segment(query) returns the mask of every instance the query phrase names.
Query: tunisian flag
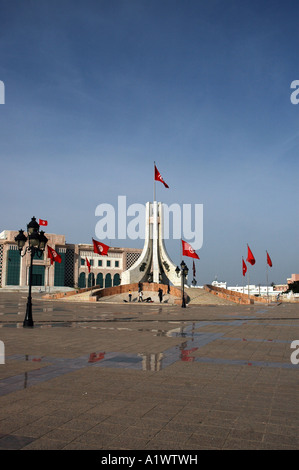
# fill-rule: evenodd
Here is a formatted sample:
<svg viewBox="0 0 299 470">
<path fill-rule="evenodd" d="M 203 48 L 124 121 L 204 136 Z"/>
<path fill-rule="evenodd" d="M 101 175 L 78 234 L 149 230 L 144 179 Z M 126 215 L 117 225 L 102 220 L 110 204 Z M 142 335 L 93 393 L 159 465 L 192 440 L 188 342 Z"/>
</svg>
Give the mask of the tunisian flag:
<svg viewBox="0 0 299 470">
<path fill-rule="evenodd" d="M 247 267 L 245 262 L 243 258 L 242 259 L 242 269 L 243 275 L 244 277 L 247 271 Z"/>
<path fill-rule="evenodd" d="M 255 259 L 251 251 L 249 246 L 247 244 L 248 250 L 247 260 L 246 261 L 250 263 L 252 265 L 256 264 L 255 263 Z"/>
<path fill-rule="evenodd" d="M 94 250 L 94 253 L 96 253 L 100 255 L 104 255 L 108 256 L 108 251 L 110 247 L 104 244 L 93 239 L 92 238 Z"/>
<path fill-rule="evenodd" d="M 158 181 L 162 182 L 166 188 L 170 188 L 169 187 L 165 182 L 162 177 L 160 173 L 157 169 L 156 164 L 155 166 L 155 180 Z"/>
<path fill-rule="evenodd" d="M 193 258 L 200 259 L 190 244 L 183 240 L 182 241 L 182 255 L 185 256 L 191 257 Z"/>
<path fill-rule="evenodd" d="M 53 264 L 55 260 L 55 262 L 61 263 L 62 260 L 60 255 L 52 248 L 48 245 L 47 244 L 48 252 L 48 258 L 50 258 L 52 264 Z"/>
<path fill-rule="evenodd" d="M 39 219 L 39 225 L 43 226 L 47 226 L 48 224 L 47 220 Z"/>
<path fill-rule="evenodd" d="M 271 268 L 272 266 L 272 261 L 267 251 L 267 263 Z"/>
<path fill-rule="evenodd" d="M 87 258 L 86 256 L 87 268 L 88 266 L 88 271 L 90 274 L 90 267 L 91 267 L 90 263 Z"/>
</svg>

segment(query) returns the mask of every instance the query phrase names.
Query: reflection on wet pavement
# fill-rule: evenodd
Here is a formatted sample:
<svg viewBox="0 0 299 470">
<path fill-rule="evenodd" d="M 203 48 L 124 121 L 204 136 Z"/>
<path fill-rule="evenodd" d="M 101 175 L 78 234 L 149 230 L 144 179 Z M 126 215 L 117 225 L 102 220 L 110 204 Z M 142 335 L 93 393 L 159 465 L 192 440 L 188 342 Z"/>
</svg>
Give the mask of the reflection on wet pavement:
<svg viewBox="0 0 299 470">
<path fill-rule="evenodd" d="M 141 352 L 137 354 L 132 353 L 95 351 L 77 358 L 38 357 L 27 355 L 13 355 L 7 357 L 7 361 L 24 361 L 40 363 L 40 368 L 3 379 L 0 384 L 0 396 L 38 384 L 86 367 L 98 367 L 121 368 L 148 371 L 159 371 L 178 361 L 185 362 L 205 362 L 218 364 L 249 365 L 290 368 L 297 370 L 295 365 L 284 363 L 249 362 L 244 360 L 229 360 L 218 358 L 200 357 L 198 353 L 202 347 L 218 339 L 230 341 L 247 341 L 245 338 L 231 338 L 224 336 L 224 332 L 213 333 L 196 331 L 203 327 L 211 325 L 225 325 L 238 326 L 243 324 L 245 320 L 233 320 L 231 321 L 207 321 L 195 322 L 189 325 L 182 324 L 176 325 L 171 330 L 145 329 L 140 328 L 139 331 L 150 331 L 156 336 L 176 337 L 184 340 L 179 344 L 162 352 L 146 354 Z M 42 327 L 69 326 L 74 322 L 65 322 L 56 324 L 45 325 Z M 261 341 L 283 342 L 278 340 L 266 339 Z M 130 328 L 115 327 L 116 331 Z M 258 341 L 250 338 L 248 341 Z M 11 327 L 16 325 L 5 325 Z"/>
</svg>

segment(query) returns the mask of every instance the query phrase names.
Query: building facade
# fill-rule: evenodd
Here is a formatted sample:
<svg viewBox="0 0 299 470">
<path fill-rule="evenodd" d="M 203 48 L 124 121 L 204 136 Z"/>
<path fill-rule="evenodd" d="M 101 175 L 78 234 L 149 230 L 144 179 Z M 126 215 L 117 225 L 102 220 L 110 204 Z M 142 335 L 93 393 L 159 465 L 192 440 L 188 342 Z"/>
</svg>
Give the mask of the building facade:
<svg viewBox="0 0 299 470">
<path fill-rule="evenodd" d="M 54 262 L 52 266 L 46 249 L 41 258 L 36 255 L 33 261 L 32 285 L 48 288 L 65 287 L 85 288 L 94 285 L 102 287 L 109 287 L 121 284 L 121 273 L 128 269 L 134 264 L 141 254 L 142 249 L 110 247 L 107 256 L 101 256 L 93 252 L 93 244 L 67 244 L 64 235 L 51 234 L 45 233 L 48 240 L 47 244 L 61 256 L 61 263 Z M 30 252 L 21 257 L 14 237 L 18 235 L 18 231 L 3 230 L 0 234 L 0 287 L 17 286 L 24 287 L 29 285 Z"/>
</svg>

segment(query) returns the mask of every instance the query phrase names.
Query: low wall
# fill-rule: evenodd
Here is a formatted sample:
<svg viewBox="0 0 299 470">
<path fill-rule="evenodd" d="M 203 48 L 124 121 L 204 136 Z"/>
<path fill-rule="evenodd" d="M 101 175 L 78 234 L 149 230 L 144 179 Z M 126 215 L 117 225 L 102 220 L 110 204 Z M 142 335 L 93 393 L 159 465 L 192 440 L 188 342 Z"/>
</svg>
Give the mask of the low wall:
<svg viewBox="0 0 299 470">
<path fill-rule="evenodd" d="M 249 296 L 246 294 L 241 293 L 210 285 L 205 285 L 204 288 L 206 291 L 221 298 L 229 300 L 235 303 L 244 304 L 254 304 L 255 302 L 262 303 L 267 303 L 267 299 L 261 298 L 262 297 Z"/>
<path fill-rule="evenodd" d="M 99 286 L 93 286 L 92 288 L 90 287 L 88 288 L 76 289 L 72 291 L 62 292 L 53 293 L 53 294 L 49 293 L 44 295 L 43 298 L 46 299 L 58 299 L 75 295 L 90 291 L 95 290 L 93 289 L 98 289 L 101 287 Z"/>
<path fill-rule="evenodd" d="M 101 288 L 100 286 L 94 286 L 91 288 L 76 289 L 76 290 L 65 292 L 60 292 L 51 294 L 47 294 L 42 297 L 45 299 L 59 299 L 90 291 L 89 301 L 95 302 L 99 299 L 105 296 L 110 296 L 125 293 L 130 291 L 134 292 L 138 291 L 138 283 L 131 283 L 133 284 L 122 285 L 105 288 Z M 163 295 L 168 293 L 168 286 L 164 284 L 148 283 L 141 283 L 143 291 L 147 291 L 156 292 L 161 288 L 163 292 Z M 182 293 L 180 289 L 171 285 L 169 288 L 170 289 L 169 294 L 175 297 L 174 304 L 180 304 L 182 300 Z M 187 304 L 190 299 L 188 295 L 185 292 L 185 300 Z"/>
<path fill-rule="evenodd" d="M 122 285 L 106 288 L 104 288 L 97 290 L 94 287 L 90 300 L 95 301 L 102 297 L 116 295 L 124 293 L 131 291 L 134 292 L 138 291 L 139 287 L 138 283 L 132 283 L 130 284 Z M 163 292 L 163 295 L 168 293 L 168 286 L 164 284 L 150 283 L 141 283 L 143 292 L 144 291 L 157 292 L 161 288 Z M 181 299 L 182 293 L 180 289 L 174 286 L 170 286 L 169 294 L 175 297 L 178 297 L 178 299 L 175 299 L 175 303 Z M 187 302 L 190 298 L 185 294 Z"/>
</svg>

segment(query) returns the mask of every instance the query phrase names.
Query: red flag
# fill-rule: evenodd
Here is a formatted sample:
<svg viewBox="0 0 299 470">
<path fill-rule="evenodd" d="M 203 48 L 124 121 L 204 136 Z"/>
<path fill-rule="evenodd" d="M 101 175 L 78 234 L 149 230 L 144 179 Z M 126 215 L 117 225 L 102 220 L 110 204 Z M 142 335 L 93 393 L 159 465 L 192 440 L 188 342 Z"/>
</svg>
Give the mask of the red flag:
<svg viewBox="0 0 299 470">
<path fill-rule="evenodd" d="M 267 251 L 267 263 L 271 268 L 272 266 L 272 261 Z"/>
<path fill-rule="evenodd" d="M 88 260 L 86 256 L 87 268 L 88 266 L 88 271 L 90 274 L 90 266 L 91 266 L 89 261 Z"/>
<path fill-rule="evenodd" d="M 39 225 L 43 226 L 47 226 L 48 224 L 47 220 L 39 219 Z"/>
<path fill-rule="evenodd" d="M 242 269 L 243 275 L 244 277 L 247 271 L 247 267 L 245 262 L 243 258 L 242 259 Z"/>
<path fill-rule="evenodd" d="M 246 261 L 250 263 L 252 265 L 256 264 L 255 263 L 255 259 L 248 245 L 247 244 L 248 250 L 248 254 L 247 259 Z"/>
<path fill-rule="evenodd" d="M 191 245 L 183 240 L 182 241 L 182 255 L 185 256 L 191 257 L 193 258 L 200 259 L 196 253 L 193 249 Z"/>
<path fill-rule="evenodd" d="M 162 182 L 166 188 L 168 188 L 170 187 L 166 184 L 158 170 L 157 169 L 155 164 L 155 180 L 158 181 Z"/>
<path fill-rule="evenodd" d="M 52 248 L 48 245 L 47 244 L 48 252 L 48 258 L 52 259 L 51 260 L 51 263 L 52 265 L 54 261 L 60 263 L 61 263 L 62 260 L 60 255 Z"/>
<path fill-rule="evenodd" d="M 94 249 L 94 253 L 96 253 L 100 255 L 104 255 L 108 256 L 108 253 L 107 253 L 110 247 L 104 244 L 93 239 L 92 238 Z"/>
</svg>

